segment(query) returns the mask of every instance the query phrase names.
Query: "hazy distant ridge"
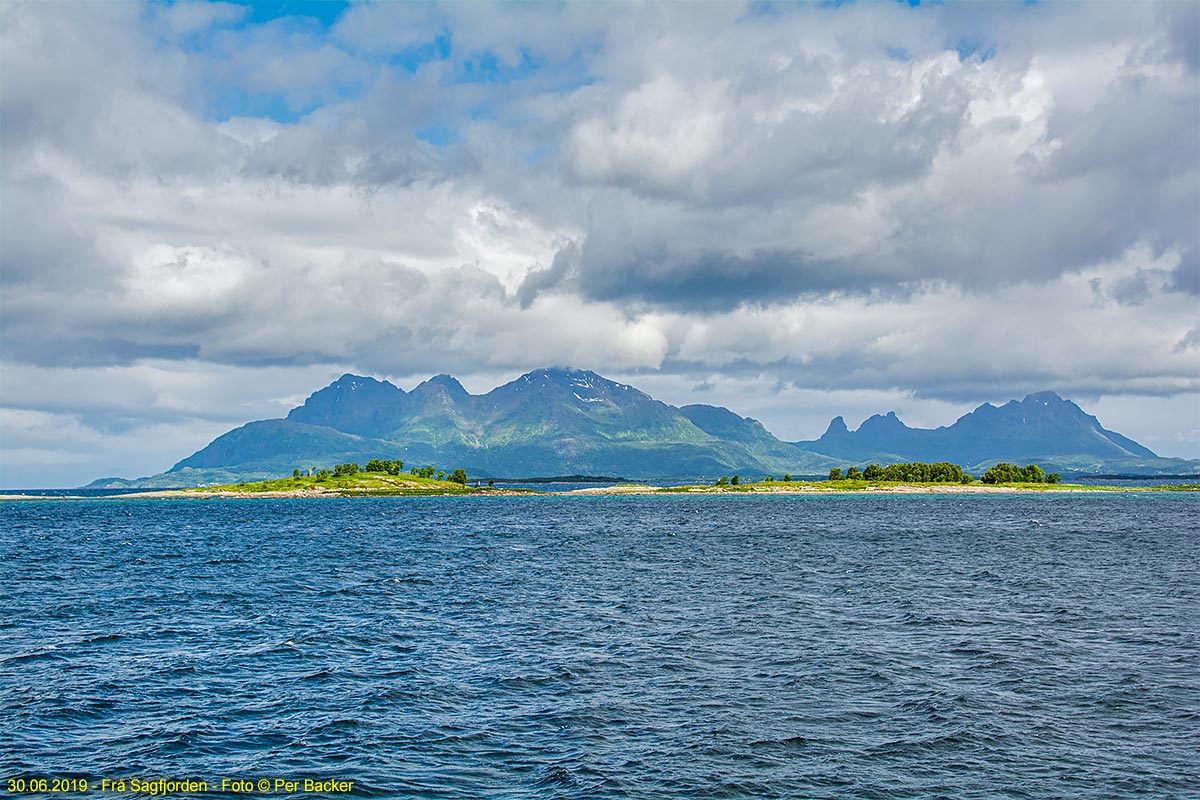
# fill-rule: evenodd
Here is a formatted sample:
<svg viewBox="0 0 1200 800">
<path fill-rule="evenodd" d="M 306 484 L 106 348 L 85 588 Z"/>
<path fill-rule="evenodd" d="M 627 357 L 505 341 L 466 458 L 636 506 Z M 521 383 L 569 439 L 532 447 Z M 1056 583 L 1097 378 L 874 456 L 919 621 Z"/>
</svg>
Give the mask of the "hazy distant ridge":
<svg viewBox="0 0 1200 800">
<path fill-rule="evenodd" d="M 1149 449 L 1120 434 L 1104 429 L 1095 417 L 1087 414 L 1076 404 L 1048 391 L 1028 395 L 1023 401 L 1014 400 L 999 407 L 985 403 L 950 425 L 931 430 L 908 427 L 893 414 L 871 416 L 854 432 L 849 431 L 841 417 L 836 417 L 820 440 L 795 443 L 802 449 L 842 458 L 913 461 L 948 460 L 971 466 L 999 460 L 1046 461 L 1071 469 L 1097 469 L 1104 465 L 1131 464 L 1139 460 L 1161 461 L 1176 464 L 1181 459 L 1161 459 Z"/>
</svg>

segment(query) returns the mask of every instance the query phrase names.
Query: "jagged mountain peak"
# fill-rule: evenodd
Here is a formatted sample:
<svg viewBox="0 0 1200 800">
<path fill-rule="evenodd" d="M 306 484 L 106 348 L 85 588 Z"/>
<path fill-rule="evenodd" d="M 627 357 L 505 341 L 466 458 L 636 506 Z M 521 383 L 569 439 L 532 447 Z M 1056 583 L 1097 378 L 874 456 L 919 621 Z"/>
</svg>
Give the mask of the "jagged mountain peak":
<svg viewBox="0 0 1200 800">
<path fill-rule="evenodd" d="M 389 387 L 398 391 L 403 391 L 386 380 L 379 380 L 373 377 L 355 375 L 351 373 L 345 373 L 339 378 L 331 383 L 326 389 L 334 389 L 346 391 L 355 391 L 362 387 L 374 387 L 378 386 Z"/>
<path fill-rule="evenodd" d="M 830 422 L 825 432 L 821 438 L 823 439 L 828 437 L 843 436 L 849 434 L 849 429 L 843 417 L 840 415 L 833 418 Z"/>
<path fill-rule="evenodd" d="M 452 394 L 469 395 L 469 393 L 456 378 L 448 374 L 440 374 L 432 377 L 418 385 L 413 391 L 416 392 L 424 387 L 428 388 L 435 387 L 439 387 Z"/>
<path fill-rule="evenodd" d="M 359 433 L 368 428 L 373 417 L 379 410 L 396 402 L 405 395 L 404 391 L 387 381 L 346 373 L 335 381 L 309 396 L 302 406 L 292 409 L 286 417 L 291 421 L 327 427 L 351 433 Z"/>
<path fill-rule="evenodd" d="M 521 390 L 527 387 L 554 387 L 568 394 L 573 394 L 581 400 L 586 401 L 603 397 L 619 402 L 622 398 L 650 400 L 649 396 L 634 387 L 611 380 L 593 371 L 561 366 L 542 368 L 528 372 L 497 390 Z"/>
<path fill-rule="evenodd" d="M 530 371 L 518 379 L 530 382 L 549 382 L 564 385 L 569 385 L 584 382 L 591 382 L 614 383 L 592 371 L 579 369 L 573 367 L 555 366 Z"/>
<path fill-rule="evenodd" d="M 885 415 L 876 414 L 870 417 L 862 423 L 858 429 L 858 432 L 869 432 L 873 431 L 906 429 L 907 427 L 898 417 L 894 411 L 890 411 Z"/>
<path fill-rule="evenodd" d="M 1022 402 L 1026 404 L 1032 404 L 1030 403 L 1045 405 L 1067 403 L 1075 405 L 1069 401 L 1066 401 L 1056 393 L 1048 390 L 1027 394 Z"/>
</svg>

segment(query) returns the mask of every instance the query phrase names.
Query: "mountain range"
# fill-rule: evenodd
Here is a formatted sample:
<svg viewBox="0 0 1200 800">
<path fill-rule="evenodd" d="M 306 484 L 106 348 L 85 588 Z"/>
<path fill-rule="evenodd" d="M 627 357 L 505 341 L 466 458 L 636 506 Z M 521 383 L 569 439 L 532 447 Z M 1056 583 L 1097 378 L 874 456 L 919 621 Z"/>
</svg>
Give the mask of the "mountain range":
<svg viewBox="0 0 1200 800">
<path fill-rule="evenodd" d="M 1059 472 L 1200 473 L 1200 461 L 1162 458 L 1131 439 L 1103 428 L 1095 417 L 1052 392 L 1040 392 L 998 407 L 985 403 L 948 426 L 930 430 L 908 427 L 892 413 L 872 416 L 852 432 L 838 416 L 817 441 L 779 441 L 760 422 L 715 405 L 670 406 L 629 385 L 617 383 L 585 369 L 549 368 L 532 371 L 481 396 L 471 394 L 450 375 L 437 375 L 407 392 L 387 381 L 347 374 L 316 392 L 284 418 L 250 422 L 223 435 L 159 475 L 133 480 L 106 477 L 89 487 L 186 486 L 276 477 L 301 469 L 380 458 L 404 460 L 406 466 L 431 465 L 448 470 L 463 466 L 472 478 L 582 474 L 622 475 L 631 478 L 706 478 L 735 473 L 751 476 L 812 475 L 853 464 L 949 460 L 977 473 L 998 461 L 1031 462 Z"/>
</svg>

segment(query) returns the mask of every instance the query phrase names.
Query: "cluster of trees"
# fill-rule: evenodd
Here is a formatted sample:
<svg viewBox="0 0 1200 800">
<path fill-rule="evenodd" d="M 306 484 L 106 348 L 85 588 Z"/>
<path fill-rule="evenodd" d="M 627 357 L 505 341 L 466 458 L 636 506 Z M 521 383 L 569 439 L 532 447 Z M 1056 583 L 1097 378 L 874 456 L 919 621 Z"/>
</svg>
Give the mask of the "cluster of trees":
<svg viewBox="0 0 1200 800">
<path fill-rule="evenodd" d="M 316 477 L 319 481 L 328 478 L 331 474 L 335 477 L 350 476 L 357 474 L 360 470 L 358 463 L 335 464 L 332 473 L 326 469 L 311 468 L 305 471 L 298 469 L 293 470 L 293 479 L 298 479 L 302 475 Z M 367 471 L 371 471 L 369 462 Z"/>
<path fill-rule="evenodd" d="M 464 469 L 458 468 L 451 472 L 448 477 L 445 471 L 436 471 L 436 478 L 439 480 L 447 480 L 465 486 L 467 482 L 467 475 Z M 418 477 L 431 478 L 435 477 L 435 468 L 428 464 L 427 466 L 419 468 L 411 468 L 410 473 Z"/>
<path fill-rule="evenodd" d="M 375 458 L 368 461 L 363 469 L 355 462 L 335 465 L 333 470 L 311 468 L 305 471 L 298 469 L 293 470 L 293 478 L 299 478 L 302 474 L 316 477 L 319 481 L 331 477 L 353 476 L 359 473 L 385 473 L 389 475 L 399 475 L 404 465 L 402 460 L 383 460 Z M 467 474 L 463 468 L 454 469 L 447 478 L 445 471 L 436 471 L 432 465 L 410 468 L 410 474 L 420 477 L 432 478 L 436 475 L 437 479 L 450 481 L 465 486 L 467 482 Z M 489 487 L 493 483 L 489 480 Z"/>
<path fill-rule="evenodd" d="M 722 486 L 731 485 L 736 486 L 740 484 L 740 477 L 738 474 L 734 474 L 731 479 L 729 476 L 722 476 L 715 482 L 714 486 Z"/>
<path fill-rule="evenodd" d="M 928 463 L 914 462 L 894 464 L 884 467 L 871 463 L 861 470 L 856 467 L 849 467 L 844 474 L 840 468 L 830 469 L 829 481 L 852 480 L 881 481 L 924 483 L 952 483 L 969 484 L 975 480 L 972 476 L 964 472 L 960 466 L 947 462 Z M 985 484 L 1012 483 L 1058 483 L 1062 479 L 1058 473 L 1046 474 L 1043 469 L 1033 463 L 1022 467 L 1007 463 L 1000 463 L 986 471 L 980 479 Z"/>
<path fill-rule="evenodd" d="M 869 464 L 860 471 L 857 467 L 849 467 L 843 476 L 842 470 L 838 468 L 830 469 L 829 481 L 853 480 L 934 483 L 953 483 L 968 484 L 975 479 L 970 475 L 965 473 L 959 465 L 946 462 L 927 463 L 919 462 L 894 464 L 884 467 L 877 464 Z"/>
<path fill-rule="evenodd" d="M 1056 484 L 1061 481 L 1061 476 L 1055 472 L 1046 474 L 1042 468 L 1034 464 L 1028 464 L 1023 467 L 1005 462 L 1001 462 L 987 470 L 981 478 L 981 482 L 988 484 L 1011 483 L 1043 483 Z"/>
</svg>

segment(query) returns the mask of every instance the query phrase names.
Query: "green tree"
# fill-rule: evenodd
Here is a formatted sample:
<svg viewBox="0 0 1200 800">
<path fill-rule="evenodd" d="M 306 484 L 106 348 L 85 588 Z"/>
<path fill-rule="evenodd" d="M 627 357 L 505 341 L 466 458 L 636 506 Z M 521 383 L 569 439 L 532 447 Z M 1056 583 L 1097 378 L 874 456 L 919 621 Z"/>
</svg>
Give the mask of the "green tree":
<svg viewBox="0 0 1200 800">
<path fill-rule="evenodd" d="M 1053 484 L 1057 484 L 1061 482 L 1061 476 L 1058 472 L 1053 472 L 1046 475 L 1046 483 Z"/>
<path fill-rule="evenodd" d="M 1023 470 L 1015 465 L 1007 462 L 1000 462 L 986 471 L 980 479 L 984 484 L 993 484 L 1027 482 L 1023 480 L 1024 474 Z"/>
<path fill-rule="evenodd" d="M 829 472 L 828 481 L 839 481 L 843 479 L 843 475 L 840 468 L 832 468 Z"/>
<path fill-rule="evenodd" d="M 866 466 L 863 472 L 863 479 L 870 481 L 877 481 L 883 478 L 884 472 L 880 465 L 872 463 Z"/>
<path fill-rule="evenodd" d="M 862 474 L 858 468 L 852 466 L 847 469 L 846 474 L 846 480 L 857 480 L 862 478 Z"/>
<path fill-rule="evenodd" d="M 783 479 L 785 483 L 788 483 L 792 482 L 792 477 L 789 473 L 785 473 Z"/>
<path fill-rule="evenodd" d="M 488 483 L 488 487 L 490 488 L 494 487 L 494 480 L 489 480 Z"/>
<path fill-rule="evenodd" d="M 465 486 L 467 482 L 467 475 L 464 469 L 460 468 L 456 468 L 452 473 L 450 477 L 450 481 Z"/>
<path fill-rule="evenodd" d="M 730 485 L 736 486 L 740 484 L 740 477 L 738 474 L 734 474 L 730 479 Z"/>
<path fill-rule="evenodd" d="M 298 479 L 300 476 L 300 471 L 297 467 L 293 472 L 293 479 Z"/>
<path fill-rule="evenodd" d="M 991 484 L 1006 483 L 1041 483 L 1047 480 L 1044 470 L 1037 465 L 1031 464 L 1021 467 L 1002 461 L 986 471 L 980 479 L 983 483 Z"/>
<path fill-rule="evenodd" d="M 722 476 L 715 482 L 715 486 L 724 486 L 728 485 L 729 481 L 728 476 Z"/>
</svg>

